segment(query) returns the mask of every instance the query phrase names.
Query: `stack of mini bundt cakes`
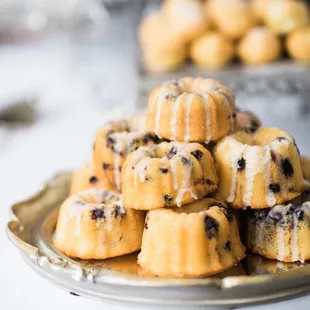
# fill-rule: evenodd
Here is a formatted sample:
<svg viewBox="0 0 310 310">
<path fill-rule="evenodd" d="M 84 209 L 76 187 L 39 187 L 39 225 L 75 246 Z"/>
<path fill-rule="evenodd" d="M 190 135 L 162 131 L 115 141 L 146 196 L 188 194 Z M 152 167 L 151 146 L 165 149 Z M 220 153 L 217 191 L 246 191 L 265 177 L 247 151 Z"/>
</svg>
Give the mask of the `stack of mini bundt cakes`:
<svg viewBox="0 0 310 310">
<path fill-rule="evenodd" d="M 301 157 L 294 139 L 289 133 L 277 128 L 262 127 L 259 118 L 250 112 L 237 110 L 234 94 L 228 87 L 218 81 L 211 79 L 185 77 L 163 83 L 154 89 L 150 96 L 147 109 L 130 119 L 109 122 L 97 131 L 94 142 L 91 162 L 80 167 L 74 174 L 72 180 L 71 195 L 61 206 L 55 234 L 55 247 L 72 258 L 93 259 L 103 259 L 127 254 L 141 250 L 136 260 L 145 273 L 163 277 L 201 277 L 219 273 L 239 263 L 245 256 L 245 247 L 240 241 L 239 228 L 244 228 L 245 241 L 248 249 L 267 258 L 288 262 L 310 260 L 310 247 L 307 241 L 310 236 L 310 219 L 309 158 Z M 241 210 L 236 219 L 234 209 Z M 247 225 L 241 225 L 242 214 Z"/>
</svg>

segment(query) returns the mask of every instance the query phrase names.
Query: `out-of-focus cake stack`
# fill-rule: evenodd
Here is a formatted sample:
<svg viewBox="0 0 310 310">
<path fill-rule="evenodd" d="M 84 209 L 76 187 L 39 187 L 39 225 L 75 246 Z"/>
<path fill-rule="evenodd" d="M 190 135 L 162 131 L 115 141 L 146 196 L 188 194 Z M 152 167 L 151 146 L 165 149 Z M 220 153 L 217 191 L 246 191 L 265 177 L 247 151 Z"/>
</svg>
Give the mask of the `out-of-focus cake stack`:
<svg viewBox="0 0 310 310">
<path fill-rule="evenodd" d="M 144 66 L 149 72 L 167 72 L 175 69 L 185 62 L 188 58 L 200 67 L 207 69 L 215 69 L 223 67 L 237 58 L 247 64 L 260 64 L 275 61 L 282 57 L 285 49 L 291 58 L 304 62 L 310 62 L 310 20 L 309 7 L 305 1 L 297 0 L 208 0 L 204 1 L 196 0 L 164 0 L 159 10 L 144 17 L 137 32 L 143 56 Z"/>
<path fill-rule="evenodd" d="M 164 277 L 198 277 L 216 274 L 232 267 L 245 257 L 245 248 L 239 237 L 239 229 L 243 216 L 246 222 L 245 229 L 246 243 L 249 249 L 268 258 L 289 262 L 310 260 L 310 247 L 307 242 L 310 235 L 310 194 L 308 180 L 309 160 L 304 157 L 302 161 L 294 139 L 289 133 L 277 128 L 262 127 L 259 119 L 250 112 L 239 111 L 236 107 L 234 95 L 229 88 L 216 80 L 186 77 L 178 80 L 167 81 L 154 89 L 150 96 L 147 110 L 131 119 L 110 122 L 98 130 L 95 138 L 91 163 L 83 166 L 74 173 L 71 194 L 61 207 L 55 237 L 55 244 L 58 249 L 73 258 L 101 259 L 127 254 L 141 249 L 137 262 L 145 272 Z"/>
</svg>

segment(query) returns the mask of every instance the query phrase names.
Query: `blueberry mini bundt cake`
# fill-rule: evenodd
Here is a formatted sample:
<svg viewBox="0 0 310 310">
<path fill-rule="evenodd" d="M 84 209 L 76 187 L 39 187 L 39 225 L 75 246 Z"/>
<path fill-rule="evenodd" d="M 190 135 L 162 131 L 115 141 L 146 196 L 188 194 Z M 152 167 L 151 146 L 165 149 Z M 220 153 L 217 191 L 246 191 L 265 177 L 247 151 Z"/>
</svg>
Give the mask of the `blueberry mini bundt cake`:
<svg viewBox="0 0 310 310">
<path fill-rule="evenodd" d="M 71 184 L 70 193 L 71 195 L 81 191 L 84 191 L 92 188 L 99 189 L 105 189 L 107 190 L 112 188 L 109 188 L 107 183 L 102 181 L 95 175 L 93 167 L 91 163 L 87 163 L 85 164 L 84 164 L 76 170 L 73 174 Z"/>
<path fill-rule="evenodd" d="M 131 131 L 136 132 L 147 132 L 146 123 L 146 118 L 147 112 L 146 110 L 142 110 L 140 111 L 129 119 L 129 126 Z"/>
<path fill-rule="evenodd" d="M 68 256 L 73 258 L 92 259 L 103 259 L 131 253 L 140 249 L 144 224 L 145 216 L 143 212 L 131 209 L 127 209 L 122 206 L 121 198 L 120 194 L 110 191 L 91 189 L 71 196 L 63 203 L 60 209 L 55 236 L 54 243 L 57 248 Z"/>
<path fill-rule="evenodd" d="M 73 175 L 70 197 L 60 207 L 54 241 L 55 247 L 69 257 L 84 259 L 104 259 L 133 253 L 141 249 L 138 259 L 139 268 L 133 264 L 134 273 L 142 276 L 181 277 L 201 277 L 220 273 L 239 263 L 245 257 L 245 248 L 240 240 L 239 227 L 245 234 L 245 239 L 250 250 L 266 257 L 286 262 L 296 262 L 310 260 L 310 246 L 307 242 L 310 235 L 310 160 L 305 157 L 301 158 L 293 136 L 277 128 L 261 127 L 261 122 L 253 113 L 237 110 L 234 95 L 226 86 L 215 80 L 185 77 L 179 80 L 169 81 L 154 89 L 149 100 L 148 109 L 127 120 L 110 122 L 98 130 L 94 143 L 91 163 L 81 166 Z M 90 263 L 103 268 L 115 263 L 111 262 Z M 230 206 L 236 209 L 253 209 L 245 211 L 229 209 Z M 183 0 L 190 3 L 197 0 Z"/>
<path fill-rule="evenodd" d="M 253 113 L 249 111 L 238 111 L 237 114 L 237 118 L 236 131 L 244 130 L 245 131 L 250 133 L 254 133 L 260 126 L 261 128 L 261 122 L 259 118 Z"/>
<path fill-rule="evenodd" d="M 164 83 L 160 86 L 154 89 L 149 98 L 147 121 L 147 125 L 148 131 L 153 132 L 158 136 L 174 141 L 185 142 L 197 142 L 208 143 L 217 140 L 234 131 L 236 120 L 236 114 L 235 99 L 233 94 L 228 87 L 213 79 L 193 78 L 187 77 L 185 78 Z"/>
<path fill-rule="evenodd" d="M 237 264 L 245 255 L 245 248 L 240 241 L 238 227 L 236 220 L 231 212 L 221 203 L 213 199 L 205 198 L 179 208 L 159 209 L 149 211 L 146 218 L 141 251 L 138 257 L 138 263 L 146 270 L 156 275 L 164 277 L 200 277 L 214 274 L 225 270 Z"/>
<path fill-rule="evenodd" d="M 299 154 L 299 152 L 294 141 L 293 137 L 286 132 L 276 128 L 261 127 L 253 134 L 242 131 L 222 139 L 215 148 L 214 155 L 219 174 L 219 180 L 218 193 L 220 197 L 228 202 L 235 208 L 247 208 L 260 209 L 274 206 L 294 198 L 304 191 L 306 186 L 303 176 Z"/>
<path fill-rule="evenodd" d="M 249 211 L 247 219 L 248 228 L 247 241 L 248 247 L 254 252 L 271 259 L 276 259 L 280 261 L 289 262 L 304 261 L 310 259 L 310 246 L 309 242 L 310 230 L 310 190 L 307 190 L 299 197 L 290 202 L 285 205 L 277 205 L 270 209 L 257 210 L 253 211 Z"/>
<path fill-rule="evenodd" d="M 138 147 L 151 145 L 158 142 L 158 138 L 153 134 L 138 132 L 130 132 L 129 122 L 124 120 L 122 121 L 108 123 L 106 126 L 101 128 L 97 131 L 93 151 L 93 161 L 95 172 L 102 180 L 106 180 L 110 188 L 114 188 L 120 191 L 121 183 L 121 169 L 126 158 L 129 153 L 137 149 Z"/>
<path fill-rule="evenodd" d="M 201 198 L 217 189 L 217 177 L 214 162 L 210 152 L 201 145 L 197 143 L 191 143 L 165 142 L 149 147 L 142 147 L 130 154 L 125 161 L 122 172 L 122 188 L 124 207 L 147 210 L 165 207 L 179 206 Z"/>
</svg>

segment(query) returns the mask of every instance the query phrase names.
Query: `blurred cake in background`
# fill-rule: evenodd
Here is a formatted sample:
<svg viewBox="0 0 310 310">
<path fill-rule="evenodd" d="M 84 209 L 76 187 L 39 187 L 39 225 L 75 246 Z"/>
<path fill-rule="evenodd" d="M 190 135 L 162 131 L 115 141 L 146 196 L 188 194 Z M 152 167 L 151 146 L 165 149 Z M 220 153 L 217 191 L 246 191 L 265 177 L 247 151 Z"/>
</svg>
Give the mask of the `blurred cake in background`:
<svg viewBox="0 0 310 310">
<path fill-rule="evenodd" d="M 250 29 L 247 33 L 241 40 L 238 47 L 238 54 L 241 60 L 246 63 L 251 64 L 257 64 L 270 62 L 279 59 L 281 52 L 281 46 L 280 39 L 270 31 L 263 27 L 257 27 Z"/>
<path fill-rule="evenodd" d="M 176 70 L 189 60 L 202 69 L 219 69 L 228 65 L 236 59 L 246 64 L 257 65 L 276 61 L 283 57 L 290 57 L 303 63 L 309 62 L 310 54 L 310 21 L 309 6 L 305 0 L 208 0 L 203 1 L 195 0 L 165 0 L 157 11 L 145 16 L 141 22 L 138 35 L 141 48 L 144 69 L 149 72 L 170 72 Z M 283 42 L 285 42 L 288 55 L 283 55 Z"/>
<path fill-rule="evenodd" d="M 203 68 L 220 68 L 224 66 L 231 61 L 234 56 L 234 46 L 230 39 L 227 38 L 222 34 L 218 32 L 207 32 L 192 42 L 190 49 L 190 57 L 194 63 Z"/>
<path fill-rule="evenodd" d="M 302 1 L 292 1 L 274 0 L 269 3 L 266 8 L 264 12 L 264 21 L 268 27 L 274 32 L 280 34 L 287 34 L 292 31 L 298 28 L 309 24 L 309 9 L 306 3 Z"/>
<path fill-rule="evenodd" d="M 247 31 L 257 23 L 256 19 L 250 5 L 248 1 L 240 0 L 210 0 L 206 2 L 207 11 L 212 17 L 212 19 L 216 28 L 225 35 L 233 39 L 238 39 L 245 35 Z"/>
<path fill-rule="evenodd" d="M 195 0 L 167 0 L 163 2 L 162 13 L 172 30 L 180 36 L 185 42 L 189 42 L 190 40 L 194 39 L 206 31 L 210 26 L 210 21 L 205 13 L 204 8 L 202 2 Z"/>
<path fill-rule="evenodd" d="M 167 22 L 159 12 L 155 12 L 145 17 L 139 28 L 139 39 L 143 55 L 144 66 L 145 66 L 147 70 L 154 72 L 164 72 L 173 70 L 185 61 L 186 57 L 186 52 L 185 43 L 179 35 L 171 29 Z"/>
<path fill-rule="evenodd" d="M 305 62 L 309 63 L 310 61 L 310 26 L 302 28 L 300 28 L 295 30 L 287 36 L 286 45 L 289 55 L 294 59 Z"/>
</svg>

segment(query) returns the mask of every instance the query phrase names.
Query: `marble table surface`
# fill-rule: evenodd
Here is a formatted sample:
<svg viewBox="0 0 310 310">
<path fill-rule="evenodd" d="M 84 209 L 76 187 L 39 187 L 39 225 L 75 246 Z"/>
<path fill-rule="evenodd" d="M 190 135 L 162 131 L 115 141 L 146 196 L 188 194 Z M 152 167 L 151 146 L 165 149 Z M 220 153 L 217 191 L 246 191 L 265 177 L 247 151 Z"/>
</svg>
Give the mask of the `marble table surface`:
<svg viewBox="0 0 310 310">
<path fill-rule="evenodd" d="M 56 44 L 38 44 L 20 48 L 6 47 L 0 49 L 0 99 L 30 94 L 38 96 L 38 120 L 33 126 L 15 128 L 0 134 L 0 179 L 1 197 L 0 220 L 0 242 L 1 246 L 0 265 L 0 309 L 7 309 L 60 309 L 69 308 L 80 309 L 128 309 L 128 307 L 111 305 L 74 296 L 50 284 L 36 274 L 24 263 L 17 250 L 9 242 L 3 229 L 9 218 L 8 211 L 10 205 L 34 193 L 42 182 L 61 170 L 69 170 L 88 160 L 90 156 L 92 141 L 96 128 L 106 120 L 123 114 L 127 115 L 135 110 L 137 100 L 138 84 L 137 72 L 132 61 L 132 50 L 126 53 L 108 50 L 89 54 L 77 49 L 66 41 L 58 40 Z M 310 295 L 301 298 L 269 305 L 254 307 L 258 309 L 309 309 Z M 300 132 L 300 127 L 294 127 L 288 117 L 294 117 L 289 113 L 285 114 L 281 107 L 281 122 L 286 123 L 293 131 Z M 262 108 L 259 103 L 257 110 L 260 115 L 266 114 L 267 123 L 271 123 L 272 108 L 268 107 Z M 100 67 L 99 73 L 90 66 L 85 66 L 86 59 Z M 307 130 L 297 139 L 306 142 Z M 309 151 L 305 142 L 304 151 Z M 300 123 L 302 129 L 307 125 Z"/>
</svg>

